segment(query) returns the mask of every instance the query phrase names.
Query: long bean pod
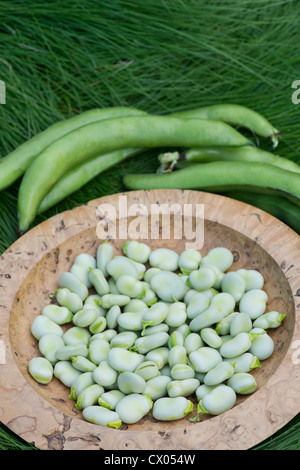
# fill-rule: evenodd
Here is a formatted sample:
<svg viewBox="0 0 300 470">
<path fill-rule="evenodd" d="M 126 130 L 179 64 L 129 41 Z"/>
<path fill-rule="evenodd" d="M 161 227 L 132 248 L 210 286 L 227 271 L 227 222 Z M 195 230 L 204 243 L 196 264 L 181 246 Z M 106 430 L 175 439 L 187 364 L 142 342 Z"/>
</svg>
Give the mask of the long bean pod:
<svg viewBox="0 0 300 470">
<path fill-rule="evenodd" d="M 220 192 L 243 189 L 243 190 L 277 195 L 289 199 L 300 207 L 300 175 L 273 166 L 265 163 L 257 163 L 254 165 L 250 162 L 235 162 L 233 166 L 231 162 L 224 162 L 219 161 L 203 164 L 195 164 L 190 167 L 169 173 L 161 174 L 129 174 L 124 177 L 124 182 L 127 187 L 131 189 L 141 189 L 145 190 L 154 189 L 200 189 L 204 191 L 216 192 Z"/>
<path fill-rule="evenodd" d="M 293 172 L 300 173 L 300 167 L 296 162 L 264 150 L 254 146 L 245 146 L 236 148 L 224 147 L 209 147 L 189 149 L 182 153 L 176 152 L 169 152 L 159 155 L 159 160 L 162 165 L 162 170 L 172 168 L 176 165 L 182 168 L 194 163 L 206 163 L 216 161 L 242 161 L 267 163 Z"/>
<path fill-rule="evenodd" d="M 27 169 L 42 151 L 56 140 L 78 128 L 99 120 L 115 118 L 119 116 L 134 115 L 144 115 L 148 113 L 135 108 L 123 107 L 109 107 L 111 108 L 94 109 L 84 112 L 77 116 L 55 123 L 29 140 L 20 145 L 13 151 L 0 160 L 0 190 L 6 188 L 19 178 Z"/>
<path fill-rule="evenodd" d="M 139 148 L 144 147 L 149 148 L 165 146 L 191 146 L 226 145 L 237 146 L 249 144 L 249 140 L 227 124 L 221 122 L 202 119 L 188 119 L 163 116 L 129 116 L 120 118 L 108 119 L 83 126 L 57 140 L 46 148 L 32 163 L 25 173 L 19 189 L 18 203 L 19 219 L 19 232 L 27 231 L 35 217 L 43 199 L 56 182 L 71 168 L 98 155 L 108 153 L 119 149 L 132 147 Z"/>
<path fill-rule="evenodd" d="M 263 116 L 259 113 L 247 107 L 240 105 L 227 103 L 225 104 L 220 104 L 203 107 L 190 110 L 173 113 L 174 116 L 181 117 L 185 117 L 187 113 L 189 117 L 217 120 L 229 123 L 241 127 L 247 128 L 254 133 L 260 136 L 271 139 L 275 148 L 278 144 L 279 131 Z"/>
</svg>

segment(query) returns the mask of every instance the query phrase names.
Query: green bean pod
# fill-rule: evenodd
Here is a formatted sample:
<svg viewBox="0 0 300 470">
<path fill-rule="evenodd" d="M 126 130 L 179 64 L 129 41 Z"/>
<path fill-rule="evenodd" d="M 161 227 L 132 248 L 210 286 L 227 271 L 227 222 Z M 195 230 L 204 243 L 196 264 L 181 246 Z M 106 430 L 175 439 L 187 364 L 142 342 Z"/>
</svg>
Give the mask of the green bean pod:
<svg viewBox="0 0 300 470">
<path fill-rule="evenodd" d="M 35 357 L 30 360 L 28 364 L 28 370 L 30 374 L 38 383 L 43 384 L 47 384 L 52 380 L 53 374 L 53 367 L 49 360 L 44 357 Z"/>
<path fill-rule="evenodd" d="M 270 164 L 289 171 L 299 173 L 300 169 L 299 165 L 291 160 L 253 146 L 245 146 L 241 148 L 218 147 L 198 148 L 190 149 L 186 151 L 177 158 L 182 162 L 195 163 L 193 162 L 204 163 L 216 161 L 230 161 L 234 162 L 239 161 L 253 162 L 254 163 L 258 162 Z M 176 155 L 175 154 L 172 161 L 176 160 Z"/>
<path fill-rule="evenodd" d="M 202 107 L 191 110 L 182 111 L 173 113 L 173 116 L 182 117 L 209 119 L 218 120 L 229 123 L 239 127 L 244 127 L 256 134 L 265 138 L 271 139 L 275 148 L 277 146 L 278 142 L 279 131 L 261 114 L 245 106 L 236 104 L 226 103 L 219 104 Z"/>
<path fill-rule="evenodd" d="M 139 394 L 133 393 L 128 395 L 127 395 L 118 402 L 116 406 L 116 411 L 120 417 L 120 418 L 123 423 L 130 424 L 136 423 L 138 421 L 150 411 L 153 405 L 153 403 L 150 397 L 144 394 Z"/>
<path fill-rule="evenodd" d="M 89 273 L 90 269 L 94 269 L 96 266 L 96 259 L 92 256 L 86 253 L 82 253 L 77 256 L 76 257 L 73 264 L 70 269 L 70 272 L 78 278 L 85 284 L 87 288 L 90 288 L 92 285 L 89 278 Z"/>
<path fill-rule="evenodd" d="M 29 228 L 37 213 L 42 200 L 59 179 L 71 168 L 96 156 L 120 149 L 133 147 L 140 148 L 150 148 L 168 145 L 173 146 L 201 146 L 210 145 L 213 141 L 218 145 L 228 145 L 237 146 L 249 144 L 247 139 L 231 127 L 221 122 L 201 119 L 184 119 L 166 116 L 131 116 L 113 119 L 108 119 L 83 126 L 62 137 L 44 149 L 25 172 L 19 190 L 18 204 L 19 218 L 19 231 L 23 232 Z"/>
<path fill-rule="evenodd" d="M 82 410 L 89 406 L 91 406 L 97 404 L 98 402 L 99 397 L 103 394 L 104 390 L 105 389 L 101 386 L 97 384 L 92 384 L 84 389 L 77 398 L 75 406 L 77 409 Z"/>
<path fill-rule="evenodd" d="M 83 411 L 83 417 L 88 421 L 92 423 L 107 427 L 112 428 L 118 429 L 122 424 L 122 422 L 117 412 L 110 410 L 105 407 L 97 405 L 93 405 L 86 407 Z"/>
<path fill-rule="evenodd" d="M 299 183 L 300 175 L 265 163 L 257 163 L 254 165 L 250 162 L 236 162 L 233 166 L 231 162 L 216 161 L 211 163 L 197 164 L 171 173 L 157 174 L 159 173 L 147 174 L 126 174 L 123 180 L 126 187 L 133 190 L 168 189 L 199 189 L 210 192 L 223 192 L 241 189 L 247 191 L 266 194 L 271 194 L 283 197 L 293 202 L 300 207 L 300 187 Z"/>
<path fill-rule="evenodd" d="M 172 421 L 184 418 L 186 416 L 193 410 L 193 403 L 185 397 L 178 397 L 172 398 L 168 397 L 164 397 L 155 401 L 152 412 L 155 419 L 159 421 Z"/>
<path fill-rule="evenodd" d="M 29 140 L 20 145 L 16 149 L 1 160 L 0 169 L 0 190 L 9 186 L 22 175 L 42 151 L 56 140 L 74 130 L 91 123 L 99 121 L 103 119 L 110 119 L 118 116 L 135 115 L 142 115 L 147 113 L 134 108 L 118 107 L 111 107 L 102 109 L 92 109 L 71 118 L 55 123 Z"/>
</svg>

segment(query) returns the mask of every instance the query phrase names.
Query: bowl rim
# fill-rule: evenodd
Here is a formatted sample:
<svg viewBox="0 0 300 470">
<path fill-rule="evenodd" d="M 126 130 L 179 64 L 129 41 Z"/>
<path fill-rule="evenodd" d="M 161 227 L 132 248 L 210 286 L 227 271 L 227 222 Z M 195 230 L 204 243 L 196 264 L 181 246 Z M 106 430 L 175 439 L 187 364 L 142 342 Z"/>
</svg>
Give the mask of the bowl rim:
<svg viewBox="0 0 300 470">
<path fill-rule="evenodd" d="M 169 439 L 155 431 L 136 431 L 105 428 L 68 416 L 46 400 L 33 389 L 21 372 L 15 360 L 10 340 L 9 318 L 15 296 L 30 270 L 47 254 L 69 238 L 96 225 L 95 209 L 101 204 L 114 204 L 118 211 L 118 198 L 125 195 L 130 203 L 142 203 L 149 207 L 159 201 L 168 201 L 184 204 L 205 204 L 205 219 L 222 224 L 243 234 L 257 243 L 281 266 L 286 263 L 286 276 L 295 300 L 299 294 L 300 264 L 300 236 L 289 227 L 271 215 L 251 205 L 221 195 L 192 190 L 173 190 L 131 191 L 105 196 L 51 217 L 29 231 L 12 244 L 0 257 L 0 268 L 3 273 L 1 281 L 2 285 L 0 327 L 1 334 L 0 339 L 5 348 L 5 360 L 0 361 L 0 420 L 15 433 L 40 449 L 71 449 L 76 448 L 113 450 L 152 449 L 185 449 L 189 450 L 212 449 L 229 449 L 240 450 L 252 447 L 272 435 L 291 420 L 300 410 L 299 362 L 296 355 L 300 344 L 300 301 L 295 307 L 295 324 L 293 334 L 285 356 L 280 365 L 266 383 L 244 402 L 223 414 L 198 423 L 194 426 L 174 428 Z M 279 396 L 279 391 L 288 389 L 289 396 Z M 25 251 L 24 247 L 36 247 L 33 251 Z"/>
</svg>

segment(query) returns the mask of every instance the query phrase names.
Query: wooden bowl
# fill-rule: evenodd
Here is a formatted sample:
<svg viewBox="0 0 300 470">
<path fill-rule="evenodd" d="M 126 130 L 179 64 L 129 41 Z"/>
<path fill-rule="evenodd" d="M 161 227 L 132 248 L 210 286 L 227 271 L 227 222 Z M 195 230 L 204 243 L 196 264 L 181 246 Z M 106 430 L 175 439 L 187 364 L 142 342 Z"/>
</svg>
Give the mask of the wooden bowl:
<svg viewBox="0 0 300 470">
<path fill-rule="evenodd" d="M 117 450 L 146 449 L 151 450 L 248 449 L 275 433 L 299 412 L 300 394 L 299 366 L 300 360 L 300 289 L 300 238 L 294 231 L 270 215 L 252 206 L 222 196 L 196 191 L 154 190 L 128 192 L 96 199 L 85 205 L 52 217 L 20 238 L 0 257 L 0 371 L 0 419 L 11 430 L 40 449 L 95 449 Z M 57 289 L 59 273 L 70 269 L 76 255 L 83 252 L 95 255 L 97 247 L 102 241 L 97 235 L 98 214 L 96 209 L 103 204 L 111 204 L 116 210 L 116 228 L 137 219 L 119 207 L 120 197 L 127 195 L 127 207 L 146 208 L 150 212 L 151 204 L 177 204 L 178 213 L 171 220 L 171 229 L 175 218 L 181 218 L 187 203 L 193 208 L 198 204 L 204 204 L 204 244 L 200 250 L 203 256 L 214 246 L 225 246 L 234 253 L 233 271 L 241 267 L 260 270 L 265 280 L 264 289 L 269 297 L 267 308 L 285 313 L 286 317 L 278 329 L 268 330 L 274 341 L 275 347 L 273 355 L 261 363 L 262 367 L 253 371 L 258 384 L 257 392 L 248 396 L 239 396 L 237 403 L 230 411 L 218 416 L 201 415 L 201 422 L 191 423 L 188 418 L 196 414 L 196 405 L 192 415 L 174 422 L 157 422 L 150 413 L 138 423 L 115 429 L 106 428 L 86 422 L 72 400 L 68 399 L 69 389 L 55 378 L 47 385 L 41 385 L 32 379 L 27 370 L 29 359 L 40 355 L 37 340 L 31 335 L 30 328 L 32 321 L 50 301 L 49 295 Z M 180 253 L 186 247 L 187 237 L 175 238 L 172 228 L 169 239 L 145 239 L 152 248 L 167 246 Z M 112 243 L 116 254 L 120 254 L 124 239 L 113 239 Z"/>
</svg>

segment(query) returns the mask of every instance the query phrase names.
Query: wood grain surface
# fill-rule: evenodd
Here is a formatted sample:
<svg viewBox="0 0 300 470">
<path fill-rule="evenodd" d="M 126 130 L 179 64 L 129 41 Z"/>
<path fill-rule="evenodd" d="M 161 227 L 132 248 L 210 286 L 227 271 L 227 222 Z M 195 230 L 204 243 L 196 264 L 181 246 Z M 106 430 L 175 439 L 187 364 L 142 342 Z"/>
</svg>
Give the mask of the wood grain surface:
<svg viewBox="0 0 300 470">
<path fill-rule="evenodd" d="M 164 450 L 231 449 L 235 450 L 248 449 L 270 436 L 292 419 L 300 410 L 300 320 L 300 237 L 286 225 L 265 212 L 246 204 L 222 196 L 197 191 L 155 190 L 151 191 L 133 191 L 101 198 L 55 216 L 36 227 L 16 241 L 0 258 L 0 342 L 3 347 L 0 359 L 0 420 L 14 432 L 40 449 L 66 450 L 73 449 L 100 450 L 160 449 Z M 287 313 L 282 325 L 270 332 L 275 344 L 274 355 L 261 363 L 262 367 L 253 371 L 259 387 L 253 395 L 239 397 L 234 408 L 220 416 L 201 415 L 201 422 L 191 423 L 187 418 L 168 423 L 155 421 L 150 413 L 134 425 L 123 425 L 118 429 L 105 428 L 86 422 L 72 400 L 68 399 L 69 390 L 55 378 L 47 385 L 39 385 L 28 373 L 27 368 L 30 358 L 40 355 L 37 342 L 30 332 L 31 323 L 45 305 L 55 302 L 48 297 L 57 289 L 59 273 L 69 270 L 77 254 L 84 252 L 95 255 L 97 247 L 103 240 L 98 238 L 96 229 L 99 222 L 98 206 L 106 203 L 114 205 L 117 215 L 117 228 L 127 217 L 127 212 L 119 213 L 119 197 L 126 195 L 128 207 L 133 204 L 142 205 L 150 211 L 151 204 L 177 204 L 183 209 L 185 204 L 204 204 L 204 244 L 200 250 L 203 256 L 214 246 L 227 246 L 234 254 L 233 271 L 242 267 L 260 271 L 265 280 L 264 289 L 270 297 L 266 308 Z M 176 239 L 171 229 L 171 240 L 151 239 L 143 240 L 153 248 L 167 246 L 179 253 L 186 247 L 187 237 Z M 111 240 L 116 254 L 120 254 L 123 239 Z M 196 405 L 192 416 L 196 414 Z"/>
</svg>

